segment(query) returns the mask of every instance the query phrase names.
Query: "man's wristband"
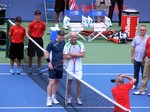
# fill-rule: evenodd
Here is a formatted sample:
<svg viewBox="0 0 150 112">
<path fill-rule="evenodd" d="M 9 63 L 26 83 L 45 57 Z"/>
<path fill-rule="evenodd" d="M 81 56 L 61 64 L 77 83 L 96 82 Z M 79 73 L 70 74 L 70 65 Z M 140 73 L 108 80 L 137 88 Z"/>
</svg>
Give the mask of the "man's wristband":
<svg viewBox="0 0 150 112">
<path fill-rule="evenodd" d="M 47 63 L 51 62 L 49 58 L 46 59 Z"/>
</svg>

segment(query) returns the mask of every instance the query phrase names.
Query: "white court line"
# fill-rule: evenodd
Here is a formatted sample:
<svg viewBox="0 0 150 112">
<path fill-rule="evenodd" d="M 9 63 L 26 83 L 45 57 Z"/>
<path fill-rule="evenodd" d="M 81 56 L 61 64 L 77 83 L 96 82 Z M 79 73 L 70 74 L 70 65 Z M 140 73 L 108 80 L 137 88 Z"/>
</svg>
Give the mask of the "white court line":
<svg viewBox="0 0 150 112">
<path fill-rule="evenodd" d="M 64 109 L 64 107 L 0 107 L 0 111 L 2 109 Z M 76 106 L 74 107 L 65 107 L 68 108 L 77 108 L 81 109 L 79 108 L 83 109 L 81 108 L 85 109 L 89 109 L 94 108 L 92 109 L 97 108 L 97 109 L 104 108 L 115 108 L 113 107 L 103 106 L 99 106 L 93 107 L 95 106 L 89 107 L 85 107 L 81 106 L 83 107 L 79 106 L 78 107 Z"/>
<path fill-rule="evenodd" d="M 9 73 L 0 73 L 0 75 L 4 76 L 2 75 L 7 76 L 8 76 L 12 74 Z M 21 75 L 28 75 L 25 73 L 21 73 Z M 15 75 L 17 75 L 16 73 Z M 12 75 L 12 76 L 13 76 L 14 75 Z"/>
<path fill-rule="evenodd" d="M 19 75 L 15 74 L 15 75 L 11 75 L 10 73 L 0 73 L 0 76 L 16 76 L 17 75 L 18 76 L 28 76 L 27 73 L 22 73 Z M 40 74 L 34 73 L 31 75 L 36 76 Z M 44 75 L 44 76 L 48 74 L 43 73 L 42 75 Z"/>
<path fill-rule="evenodd" d="M 84 76 L 114 76 L 112 75 L 116 76 L 121 73 L 83 73 Z M 0 76 L 9 76 L 10 75 L 11 77 L 11 74 L 9 73 L 0 73 Z M 123 73 L 121 74 L 131 75 L 132 77 L 133 73 Z M 25 73 L 21 73 L 21 75 L 28 75 Z M 42 74 L 45 75 L 45 73 Z M 16 73 L 15 75 L 17 75 Z M 38 74 L 37 73 L 37 75 L 38 75 Z M 66 74 L 65 73 L 65 75 L 66 75 Z M 140 75 L 141 75 L 141 74 L 140 73 Z M 13 75 L 12 74 L 12 76 L 13 76 Z"/>
<path fill-rule="evenodd" d="M 84 73 L 83 71 L 83 75 L 86 76 L 114 76 L 112 75 L 117 76 L 119 74 L 121 73 L 118 73 Z M 131 75 L 132 77 L 133 73 L 122 73 L 121 74 Z"/>
<path fill-rule="evenodd" d="M 110 64 L 112 63 L 108 64 L 100 64 L 92 63 L 90 64 L 82 64 L 85 65 L 134 65 L 132 64 Z M 5 63 L 0 63 L 0 65 L 9 65 L 11 64 Z M 48 64 L 44 64 L 42 65 L 46 65 Z M 16 65 L 15 63 L 14 65 Z M 35 65 L 36 65 L 36 64 L 35 63 Z"/>
<path fill-rule="evenodd" d="M 114 75 L 115 76 L 121 73 L 83 73 L 84 76 L 110 76 Z M 11 74 L 9 73 L 0 73 L 1 76 L 9 76 L 10 75 L 11 77 Z M 123 73 L 121 74 L 133 75 L 133 73 Z M 25 73 L 21 73 L 21 75 L 28 75 Z M 45 75 L 44 72 L 43 75 Z M 17 75 L 16 73 L 15 75 Z M 65 75 L 66 75 L 66 74 L 65 73 Z M 12 76 L 13 76 L 13 75 L 12 74 Z"/>
<path fill-rule="evenodd" d="M 64 107 L 0 107 L 0 109 L 64 109 Z"/>
<path fill-rule="evenodd" d="M 5 109 L 64 109 L 64 107 L 0 107 L 0 110 Z M 79 106 L 81 107 L 74 107 L 77 108 L 81 108 L 81 109 L 83 108 L 88 109 L 95 108 L 99 109 L 97 108 L 115 108 L 113 107 L 102 106 L 92 107 L 83 107 Z M 132 108 L 137 109 L 149 109 L 150 107 L 148 106 L 138 106 L 140 107 L 136 106 L 132 106 L 131 108 L 134 109 Z M 68 108 L 74 108 L 72 107 L 65 107 Z"/>
<path fill-rule="evenodd" d="M 108 64 L 99 64 L 93 63 L 91 64 L 82 64 L 85 65 L 134 65 L 132 64 L 110 64 L 112 63 Z"/>
<path fill-rule="evenodd" d="M 141 106 L 137 107 L 139 106 L 133 106 L 130 108 L 134 109 L 132 108 L 137 109 L 150 109 L 150 107 L 149 106 L 145 106 L 139 107 Z"/>
</svg>

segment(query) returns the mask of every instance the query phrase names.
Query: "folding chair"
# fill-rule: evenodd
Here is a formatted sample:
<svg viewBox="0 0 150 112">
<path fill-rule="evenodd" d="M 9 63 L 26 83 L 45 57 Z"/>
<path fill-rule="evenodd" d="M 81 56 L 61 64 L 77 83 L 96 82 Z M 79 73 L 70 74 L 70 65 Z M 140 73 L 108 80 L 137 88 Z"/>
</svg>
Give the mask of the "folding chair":
<svg viewBox="0 0 150 112">
<path fill-rule="evenodd" d="M 84 40 L 86 40 L 80 33 L 83 29 L 84 31 L 84 26 L 80 23 L 69 23 L 69 27 L 71 28 L 71 31 L 75 31 L 79 37 L 80 37 Z M 67 10 L 66 9 L 65 14 L 68 18 L 73 16 L 73 17 L 77 16 L 75 17 L 82 17 L 83 13 L 83 11 L 81 10 Z M 67 37 L 71 34 L 69 32 L 67 35 L 64 36 Z"/>
<path fill-rule="evenodd" d="M 101 22 L 102 23 L 95 23 L 93 24 L 94 30 L 94 32 L 87 37 L 92 37 L 91 40 L 93 40 L 99 36 L 101 35 L 101 36 L 107 40 L 107 38 L 102 34 L 104 30 L 105 32 L 106 30 L 106 25 L 105 24 Z M 96 17 L 99 16 L 106 16 L 106 11 L 104 10 L 92 10 L 88 11 L 88 16 Z M 98 33 L 95 35 L 93 34 Z"/>
<path fill-rule="evenodd" d="M 54 20 L 54 17 L 53 19 L 47 18 L 49 17 L 48 14 L 53 13 L 54 13 L 54 8 L 55 0 L 44 0 L 44 4 L 45 14 L 46 24 L 48 24 L 48 20 Z"/>
</svg>

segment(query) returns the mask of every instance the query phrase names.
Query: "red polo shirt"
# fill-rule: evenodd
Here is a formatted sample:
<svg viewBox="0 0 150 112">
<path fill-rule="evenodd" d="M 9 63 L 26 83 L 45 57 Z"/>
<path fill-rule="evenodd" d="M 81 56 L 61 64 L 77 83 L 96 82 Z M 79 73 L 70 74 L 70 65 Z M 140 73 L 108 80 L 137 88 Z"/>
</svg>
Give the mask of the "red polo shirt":
<svg viewBox="0 0 150 112">
<path fill-rule="evenodd" d="M 24 41 L 24 38 L 26 34 L 26 31 L 24 27 L 22 26 L 18 26 L 14 25 L 16 26 L 12 26 L 9 31 L 9 36 L 11 39 L 10 38 L 11 42 L 16 43 L 20 43 Z"/>
<path fill-rule="evenodd" d="M 28 32 L 30 36 L 37 38 L 42 38 L 43 35 L 45 30 L 46 30 L 46 26 L 44 22 L 41 20 L 38 22 L 35 20 L 34 20 L 29 24 L 28 28 Z"/>
<path fill-rule="evenodd" d="M 130 110 L 130 102 L 129 93 L 133 85 L 133 82 L 128 82 L 128 83 L 114 87 L 113 89 L 112 87 L 112 93 L 115 101 L 126 108 Z M 126 112 L 124 111 L 118 107 L 116 105 L 115 108 L 114 112 Z"/>
<path fill-rule="evenodd" d="M 149 37 L 146 44 L 146 55 L 149 59 L 150 57 L 150 37 Z"/>
</svg>

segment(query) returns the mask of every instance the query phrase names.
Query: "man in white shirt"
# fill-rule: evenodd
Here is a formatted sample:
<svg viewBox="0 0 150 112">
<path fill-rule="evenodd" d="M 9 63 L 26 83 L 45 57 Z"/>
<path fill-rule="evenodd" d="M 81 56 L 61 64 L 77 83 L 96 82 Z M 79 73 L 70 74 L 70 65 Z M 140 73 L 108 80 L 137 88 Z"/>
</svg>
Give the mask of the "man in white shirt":
<svg viewBox="0 0 150 112">
<path fill-rule="evenodd" d="M 68 60 L 67 61 L 67 68 L 65 68 L 77 76 L 80 80 L 82 77 L 82 62 L 81 58 L 83 58 L 85 54 L 85 49 L 83 43 L 79 41 L 77 41 L 77 34 L 75 32 L 71 32 L 70 35 L 70 40 L 69 42 L 65 44 L 64 51 L 63 49 L 64 59 Z M 68 78 L 67 91 L 67 96 L 66 103 L 69 104 L 71 103 L 71 88 L 73 76 L 72 76 L 68 74 Z M 80 98 L 81 84 L 79 80 L 76 80 L 76 88 L 77 94 L 76 103 L 80 105 L 82 105 L 82 102 Z"/>
<path fill-rule="evenodd" d="M 147 33 L 147 29 L 145 25 L 141 25 L 140 28 L 140 34 L 134 37 L 134 38 L 131 44 L 131 61 L 134 65 L 134 77 L 136 80 L 136 81 L 132 89 L 136 89 L 138 85 L 139 79 L 139 72 L 141 68 L 142 77 L 143 75 L 143 70 L 144 66 L 143 66 L 142 62 L 144 55 L 146 47 L 145 47 L 147 40 L 149 36 Z"/>
</svg>

